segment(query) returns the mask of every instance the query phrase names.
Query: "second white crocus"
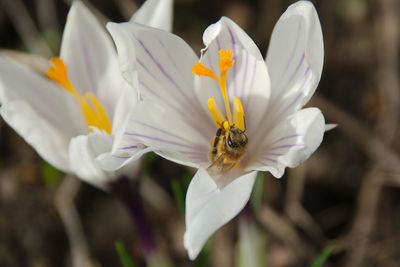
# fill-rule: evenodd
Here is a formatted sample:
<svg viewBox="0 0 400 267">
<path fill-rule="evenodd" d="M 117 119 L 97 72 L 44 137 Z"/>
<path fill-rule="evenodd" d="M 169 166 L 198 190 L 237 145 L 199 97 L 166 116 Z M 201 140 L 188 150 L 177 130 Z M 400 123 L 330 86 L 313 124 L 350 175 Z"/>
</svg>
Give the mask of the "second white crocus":
<svg viewBox="0 0 400 267">
<path fill-rule="evenodd" d="M 109 153 L 116 149 L 114 143 L 125 126 L 129 114 L 138 101 L 138 91 L 124 80 L 120 72 L 116 52 L 111 39 L 105 29 L 88 9 L 79 1 L 74 1 L 69 13 L 63 36 L 60 57 L 51 59 L 46 77 L 39 74 L 5 57 L 0 56 L 0 90 L 1 114 L 5 121 L 32 146 L 47 161 L 62 171 L 75 174 L 85 181 L 102 188 L 116 176 L 116 172 L 106 172 L 99 168 L 95 160 L 100 155 Z M 148 0 L 138 12 L 132 17 L 132 21 L 171 30 L 172 0 Z M 137 144 L 123 147 L 123 152 L 116 156 L 134 158 L 145 152 L 144 145 Z"/>
<path fill-rule="evenodd" d="M 112 23 L 107 26 L 116 44 L 123 74 L 143 95 L 144 101 L 138 105 L 129 122 L 123 138 L 124 145 L 139 141 L 150 147 L 160 155 L 177 163 L 199 168 L 189 186 L 186 198 L 186 229 L 184 244 L 191 259 L 195 258 L 208 238 L 220 227 L 231 219 L 244 207 L 251 193 L 257 171 L 269 171 L 276 177 L 282 177 L 285 167 L 295 167 L 310 156 L 321 143 L 325 129 L 324 117 L 318 108 L 303 108 L 314 92 L 320 79 L 323 62 L 323 41 L 320 23 L 314 7 L 309 1 L 299 1 L 288 8 L 274 28 L 266 60 L 262 56 L 256 45 L 240 27 L 226 17 L 207 28 L 203 36 L 205 46 L 199 59 L 190 47 L 180 38 L 172 34 L 143 26 L 125 23 L 119 24 Z M 117 168 L 124 162 L 120 163 L 106 167 Z M 129 71 L 132 67 L 137 69 L 137 73 Z"/>
</svg>

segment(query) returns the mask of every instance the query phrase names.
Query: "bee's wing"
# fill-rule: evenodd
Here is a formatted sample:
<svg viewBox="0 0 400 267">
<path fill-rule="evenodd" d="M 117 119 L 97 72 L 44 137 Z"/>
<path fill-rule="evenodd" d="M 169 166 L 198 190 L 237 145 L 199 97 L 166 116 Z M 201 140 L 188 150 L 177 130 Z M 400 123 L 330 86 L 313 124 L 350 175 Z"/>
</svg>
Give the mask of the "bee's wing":
<svg viewBox="0 0 400 267">
<path fill-rule="evenodd" d="M 207 169 L 207 171 L 210 176 L 214 176 L 222 174 L 227 172 L 233 168 L 235 166 L 236 162 L 230 163 L 226 163 L 225 160 L 225 153 L 222 153 Z"/>
</svg>

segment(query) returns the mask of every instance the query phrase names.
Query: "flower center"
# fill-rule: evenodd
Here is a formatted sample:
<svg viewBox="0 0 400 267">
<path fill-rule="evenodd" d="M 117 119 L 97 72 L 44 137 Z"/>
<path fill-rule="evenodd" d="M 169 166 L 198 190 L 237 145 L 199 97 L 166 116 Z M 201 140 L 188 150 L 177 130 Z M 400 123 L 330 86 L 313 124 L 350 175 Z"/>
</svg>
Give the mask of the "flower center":
<svg viewBox="0 0 400 267">
<path fill-rule="evenodd" d="M 68 91 L 75 99 L 79 103 L 87 125 L 92 126 L 105 131 L 109 134 L 111 134 L 111 126 L 109 118 L 107 114 L 100 101 L 90 92 L 85 93 L 85 95 L 79 95 L 71 83 L 68 77 L 67 71 L 67 67 L 64 63 L 62 59 L 58 57 L 55 57 L 49 60 L 53 66 L 49 68 L 46 74 L 48 78 L 58 83 Z M 93 132 L 93 131 L 89 126 L 89 131 Z"/>
<path fill-rule="evenodd" d="M 195 64 L 192 68 L 192 72 L 200 77 L 205 76 L 209 77 L 215 80 L 219 85 L 221 89 L 222 94 L 226 112 L 227 120 L 225 118 L 223 114 L 219 108 L 216 102 L 214 97 L 208 98 L 208 108 L 211 115 L 218 129 L 219 128 L 223 128 L 227 130 L 231 125 L 245 132 L 244 114 L 242 105 L 240 100 L 235 95 L 233 102 L 233 117 L 232 115 L 229 102 L 227 93 L 226 78 L 228 69 L 232 67 L 234 63 L 234 60 L 232 60 L 232 53 L 229 49 L 225 51 L 226 50 L 219 50 L 220 59 L 219 63 L 220 71 L 220 77 L 218 78 L 211 69 L 207 68 L 203 64 L 199 62 Z"/>
</svg>

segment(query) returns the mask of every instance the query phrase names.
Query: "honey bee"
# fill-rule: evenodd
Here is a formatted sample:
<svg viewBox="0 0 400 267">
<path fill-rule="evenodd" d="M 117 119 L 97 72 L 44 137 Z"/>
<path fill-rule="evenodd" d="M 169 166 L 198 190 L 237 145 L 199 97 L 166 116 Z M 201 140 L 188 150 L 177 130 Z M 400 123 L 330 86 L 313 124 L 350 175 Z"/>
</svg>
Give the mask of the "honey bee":
<svg viewBox="0 0 400 267">
<path fill-rule="evenodd" d="M 247 144 L 248 140 L 247 136 L 244 131 L 241 130 L 233 125 L 226 127 L 222 126 L 217 130 L 216 135 L 213 140 L 211 144 L 211 148 L 208 154 L 208 158 L 211 163 L 207 170 L 210 175 L 217 175 L 225 173 L 232 169 L 241 159 L 244 155 L 247 149 Z"/>
</svg>

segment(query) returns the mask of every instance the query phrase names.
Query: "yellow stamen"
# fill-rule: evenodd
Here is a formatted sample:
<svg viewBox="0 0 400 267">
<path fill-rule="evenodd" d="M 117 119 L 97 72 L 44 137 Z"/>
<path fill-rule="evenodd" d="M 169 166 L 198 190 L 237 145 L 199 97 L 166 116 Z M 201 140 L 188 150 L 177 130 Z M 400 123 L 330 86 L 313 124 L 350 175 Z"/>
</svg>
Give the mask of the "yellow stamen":
<svg viewBox="0 0 400 267">
<path fill-rule="evenodd" d="M 243 107 L 239 98 L 235 97 L 234 96 L 233 111 L 233 121 L 237 128 L 238 128 L 243 131 L 245 130 L 244 116 Z"/>
<path fill-rule="evenodd" d="M 230 128 L 230 124 L 226 121 L 224 121 L 223 126 L 223 127 L 226 133 L 227 132 L 228 132 Z"/>
<path fill-rule="evenodd" d="M 220 78 L 217 77 L 212 70 L 209 69 L 199 62 L 195 64 L 192 68 L 192 72 L 197 75 L 201 77 L 202 76 L 206 76 L 211 78 L 218 82 L 220 86 L 223 97 L 226 113 L 226 115 L 230 125 L 233 125 L 231 109 L 230 108 L 229 101 L 227 93 L 226 78 L 228 69 L 233 66 L 234 62 L 231 58 L 233 54 L 231 50 L 225 50 L 227 51 L 221 49 L 219 52 L 220 56 L 219 66 L 220 68 Z"/>
<path fill-rule="evenodd" d="M 96 120 L 92 122 L 94 123 L 92 124 L 88 124 L 95 126 L 99 129 L 105 130 L 107 133 L 111 133 L 111 124 L 106 112 L 103 107 L 99 101 L 91 92 L 86 92 L 85 97 L 91 101 L 93 108 L 92 110 L 94 110 L 96 115 Z"/>
<path fill-rule="evenodd" d="M 67 72 L 67 67 L 61 58 L 55 57 L 50 60 L 54 67 L 50 67 L 47 72 L 47 77 L 52 80 L 58 83 L 68 91 L 75 99 L 79 103 L 87 125 L 96 127 L 100 130 L 103 130 L 110 134 L 111 134 L 111 124 L 106 112 L 102 105 L 96 97 L 91 93 L 86 93 L 84 97 L 78 94 L 73 86 L 70 81 Z M 94 131 L 93 130 L 89 128 L 90 131 Z"/>
<path fill-rule="evenodd" d="M 216 103 L 215 98 L 213 97 L 208 99 L 208 108 L 216 125 L 217 128 L 220 128 L 225 119 L 221 111 Z"/>
</svg>

